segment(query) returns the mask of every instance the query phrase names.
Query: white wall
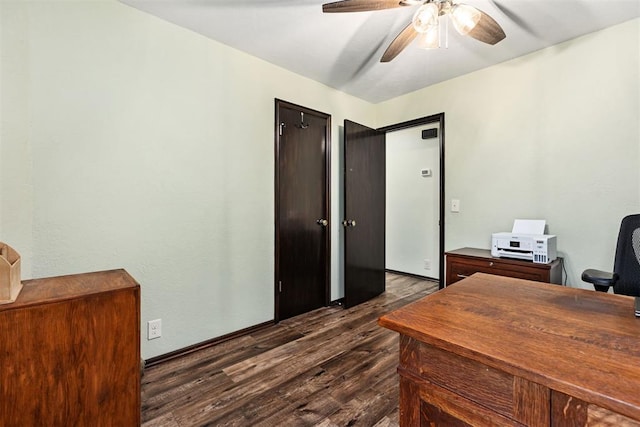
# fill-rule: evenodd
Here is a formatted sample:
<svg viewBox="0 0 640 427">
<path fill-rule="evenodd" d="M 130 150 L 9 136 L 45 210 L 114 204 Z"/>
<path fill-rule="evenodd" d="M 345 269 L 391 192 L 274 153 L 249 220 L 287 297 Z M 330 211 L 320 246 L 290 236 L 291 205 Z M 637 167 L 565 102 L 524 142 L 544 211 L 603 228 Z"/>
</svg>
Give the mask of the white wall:
<svg viewBox="0 0 640 427">
<path fill-rule="evenodd" d="M 29 67 L 29 58 L 27 48 L 27 40 L 23 35 L 28 27 L 27 13 L 18 3 L 0 1 L 0 219 L 0 240 L 9 244 L 22 254 L 21 269 L 24 275 L 30 277 L 31 268 L 33 193 L 31 177 L 31 147 L 29 143 L 29 89 L 28 85 Z"/>
<path fill-rule="evenodd" d="M 23 279 L 124 267 L 142 286 L 142 331 L 148 320 L 163 318 L 163 338 L 141 342 L 144 359 L 273 319 L 274 222 L 274 97 L 332 114 L 332 159 L 338 165 L 339 126 L 345 117 L 365 123 L 375 122 L 373 106 L 114 1 L 78 2 L 5 2 L 1 3 L 2 49 L 2 132 L 0 141 L 2 177 L 1 238 L 20 251 L 27 266 Z M 338 207 L 333 205 L 332 299 L 341 297 L 338 276 Z M 337 192 L 338 168 L 333 169 L 333 191 Z"/>
<path fill-rule="evenodd" d="M 439 224 L 440 142 L 439 138 L 422 139 L 422 130 L 426 129 L 439 128 L 439 123 L 390 132 L 386 133 L 386 216 L 385 263 L 387 269 L 439 279 Z M 421 173 L 422 169 L 431 169 L 432 175 L 424 178 Z M 429 260 L 430 268 L 425 268 L 425 260 Z"/>
<path fill-rule="evenodd" d="M 620 220 L 624 215 L 640 212 L 640 181 L 638 173 L 640 154 L 640 72 L 639 68 L 640 20 L 631 21 L 397 98 L 378 105 L 379 126 L 386 125 L 445 111 L 446 142 L 445 153 L 446 168 L 445 191 L 447 200 L 461 199 L 461 213 L 446 213 L 446 250 L 467 246 L 489 249 L 491 232 L 510 230 L 514 218 L 546 218 L 551 233 L 558 235 L 558 249 L 565 258 L 569 285 L 581 287 L 580 274 L 586 268 L 611 269 Z"/>
<path fill-rule="evenodd" d="M 447 197 L 462 199 L 462 213 L 447 215 L 447 249 L 463 246 L 488 247 L 490 232 L 509 228 L 514 217 L 546 217 L 565 257 L 573 285 L 582 268 L 610 268 L 619 218 L 640 208 L 640 155 L 639 20 L 634 21 L 374 106 L 286 71 L 111 0 L 88 2 L 0 1 L 0 179 L 0 240 L 8 242 L 23 255 L 24 278 L 125 267 L 142 285 L 142 322 L 163 318 L 163 338 L 142 342 L 143 357 L 147 358 L 273 319 L 273 122 L 275 97 L 332 114 L 332 299 L 342 297 L 339 276 L 341 126 L 344 119 L 381 126 L 441 112 L 446 112 Z"/>
</svg>

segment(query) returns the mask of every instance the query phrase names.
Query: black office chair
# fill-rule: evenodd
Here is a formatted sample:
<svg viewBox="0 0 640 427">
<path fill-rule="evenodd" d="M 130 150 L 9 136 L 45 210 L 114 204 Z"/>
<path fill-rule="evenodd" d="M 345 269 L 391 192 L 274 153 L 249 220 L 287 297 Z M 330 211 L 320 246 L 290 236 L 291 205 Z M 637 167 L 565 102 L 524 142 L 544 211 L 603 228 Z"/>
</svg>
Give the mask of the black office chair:
<svg viewBox="0 0 640 427">
<path fill-rule="evenodd" d="M 587 269 L 582 274 L 582 280 L 589 283 L 592 283 L 597 291 L 607 292 L 610 287 L 613 287 L 613 293 L 639 297 L 640 295 L 640 214 L 628 215 L 622 220 L 617 242 L 613 272 L 609 272 L 593 269 Z"/>
</svg>

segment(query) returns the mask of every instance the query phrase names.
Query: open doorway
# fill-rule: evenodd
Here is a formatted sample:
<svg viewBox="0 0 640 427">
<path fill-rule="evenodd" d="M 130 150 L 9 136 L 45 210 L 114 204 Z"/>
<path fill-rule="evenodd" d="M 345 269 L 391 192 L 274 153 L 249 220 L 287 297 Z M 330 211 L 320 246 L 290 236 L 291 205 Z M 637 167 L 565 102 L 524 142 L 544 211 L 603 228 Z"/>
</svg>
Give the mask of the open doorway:
<svg viewBox="0 0 640 427">
<path fill-rule="evenodd" d="M 386 234 L 386 269 L 439 280 L 439 288 L 444 288 L 445 208 L 444 180 L 445 174 L 444 162 L 445 158 L 445 118 L 444 113 L 433 115 L 377 129 L 385 133 L 387 141 L 387 156 L 398 156 L 387 160 L 387 184 L 388 188 L 386 210 L 387 221 Z"/>
<path fill-rule="evenodd" d="M 386 133 L 386 259 L 385 264 L 386 270 L 439 280 L 440 276 L 439 265 L 439 182 L 440 172 L 439 159 L 440 155 L 439 142 L 439 122 Z"/>
</svg>

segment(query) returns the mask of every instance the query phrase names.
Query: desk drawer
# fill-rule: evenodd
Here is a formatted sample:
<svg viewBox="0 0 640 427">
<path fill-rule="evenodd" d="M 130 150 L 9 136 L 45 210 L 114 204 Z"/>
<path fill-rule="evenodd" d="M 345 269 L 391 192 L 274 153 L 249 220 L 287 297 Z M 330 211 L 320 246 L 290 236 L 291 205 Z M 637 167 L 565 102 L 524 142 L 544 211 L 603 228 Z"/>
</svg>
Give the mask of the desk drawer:
<svg viewBox="0 0 640 427">
<path fill-rule="evenodd" d="M 419 350 L 419 356 L 422 362 L 419 367 L 418 372 L 419 376 L 437 385 L 455 392 L 459 395 L 506 416 L 512 417 L 514 404 L 513 397 L 513 390 L 514 376 L 466 358 L 447 352 L 425 344 L 421 344 Z"/>
<path fill-rule="evenodd" d="M 418 391 L 420 412 L 419 416 L 420 426 L 439 426 L 472 427 L 478 426 L 489 427 L 525 427 L 526 425 L 492 411 L 434 384 L 408 377 L 419 386 Z M 407 423 L 407 425 L 419 425 L 415 423 Z M 400 375 L 404 375 L 401 370 Z"/>
<path fill-rule="evenodd" d="M 448 390 L 474 403 L 511 419 L 527 425 L 548 425 L 550 404 L 550 393 L 549 389 L 476 361 L 403 336 L 401 348 L 406 349 L 412 348 L 413 358 L 401 358 L 401 367 L 428 382 Z M 526 396 L 526 399 L 519 399 L 518 396 Z"/>
</svg>

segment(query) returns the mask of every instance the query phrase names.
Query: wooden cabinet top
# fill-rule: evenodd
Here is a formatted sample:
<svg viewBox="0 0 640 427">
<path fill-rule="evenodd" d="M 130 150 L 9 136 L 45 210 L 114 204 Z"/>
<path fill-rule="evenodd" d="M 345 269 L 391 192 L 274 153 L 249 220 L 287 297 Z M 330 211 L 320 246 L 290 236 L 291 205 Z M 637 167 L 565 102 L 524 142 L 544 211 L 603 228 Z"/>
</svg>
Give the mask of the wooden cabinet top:
<svg viewBox="0 0 640 427">
<path fill-rule="evenodd" d="M 93 294 L 139 287 L 138 283 L 123 269 L 114 270 L 38 279 L 23 281 L 24 286 L 16 301 L 10 304 L 0 305 L 0 312 L 45 303 L 50 303 L 87 296 Z"/>
<path fill-rule="evenodd" d="M 464 256 L 468 257 L 481 258 L 485 258 L 489 259 L 494 257 L 491 256 L 491 251 L 487 249 L 481 249 L 475 248 L 466 247 L 458 249 L 445 252 L 448 255 Z"/>
<path fill-rule="evenodd" d="M 379 325 L 421 341 L 499 369 L 635 419 L 640 421 L 640 319 L 634 317 L 634 298 L 479 273 L 470 277 L 380 318 Z"/>
<path fill-rule="evenodd" d="M 521 260 L 507 258 L 493 257 L 490 250 L 466 247 L 445 252 L 446 255 L 477 259 L 485 259 L 499 262 L 504 264 L 525 265 L 536 268 L 549 269 L 554 265 L 559 263 L 561 258 L 557 258 L 549 264 L 539 263 L 534 263 L 533 261 Z"/>
</svg>

